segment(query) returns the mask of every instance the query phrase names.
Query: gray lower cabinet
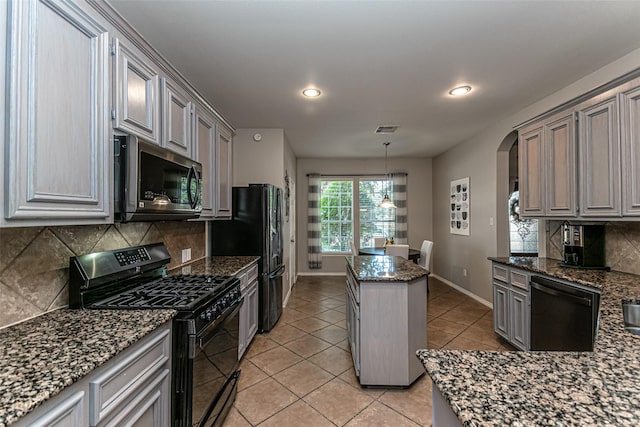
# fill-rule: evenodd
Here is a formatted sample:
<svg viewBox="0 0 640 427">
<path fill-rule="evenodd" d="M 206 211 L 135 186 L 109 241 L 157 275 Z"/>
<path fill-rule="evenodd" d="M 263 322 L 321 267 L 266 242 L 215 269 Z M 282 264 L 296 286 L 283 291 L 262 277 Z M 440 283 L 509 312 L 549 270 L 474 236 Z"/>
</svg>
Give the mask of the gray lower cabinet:
<svg viewBox="0 0 640 427">
<path fill-rule="evenodd" d="M 170 321 L 130 347 L 51 399 L 17 422 L 15 426 L 68 426 L 72 427 L 121 426 L 159 427 L 171 425 L 171 336 L 172 330 Z"/>
<path fill-rule="evenodd" d="M 110 196 L 110 180 L 112 165 L 109 122 L 109 36 L 105 24 L 94 16 L 86 3 L 76 4 L 60 0 L 27 0 L 8 2 L 8 24 L 11 29 L 8 39 L 6 102 L 7 107 L 6 136 L 4 140 L 3 161 L 7 168 L 2 196 L 4 208 L 0 218 L 0 226 L 64 225 L 69 224 L 92 224 L 112 222 Z"/>
<path fill-rule="evenodd" d="M 522 350 L 528 350 L 530 346 L 530 305 L 529 274 L 525 271 L 505 266 L 501 264 L 493 263 L 492 269 L 493 273 L 493 311 L 494 331 L 514 346 Z"/>
<path fill-rule="evenodd" d="M 427 344 L 426 317 L 426 276 L 409 282 L 358 282 L 347 268 L 347 319 L 348 333 L 355 369 L 359 374 L 360 385 L 371 386 L 409 386 L 424 373 L 424 369 L 415 353 L 418 349 L 425 348 Z"/>
<path fill-rule="evenodd" d="M 240 308 L 239 321 L 239 333 L 238 360 L 240 360 L 246 351 L 258 330 L 258 311 L 259 307 L 258 292 L 258 266 L 256 262 L 249 266 L 240 272 L 237 276 L 241 281 L 241 293 L 244 299 Z"/>
</svg>

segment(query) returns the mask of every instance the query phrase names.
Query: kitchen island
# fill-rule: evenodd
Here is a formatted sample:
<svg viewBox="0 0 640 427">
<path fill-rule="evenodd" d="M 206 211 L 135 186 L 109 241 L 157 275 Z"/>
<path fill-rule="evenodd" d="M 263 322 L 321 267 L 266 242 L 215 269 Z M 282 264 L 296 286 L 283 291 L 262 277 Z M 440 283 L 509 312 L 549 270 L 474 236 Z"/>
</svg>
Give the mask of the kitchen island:
<svg viewBox="0 0 640 427">
<path fill-rule="evenodd" d="M 348 256 L 346 288 L 347 300 L 347 325 L 349 341 L 355 370 L 362 386 L 387 386 L 408 387 L 425 372 L 415 355 L 417 349 L 426 347 L 427 337 L 426 324 L 427 279 L 428 271 L 411 262 L 400 257 L 382 256 Z"/>
<path fill-rule="evenodd" d="M 640 337 L 626 332 L 624 328 L 621 306 L 621 299 L 640 298 L 640 276 L 612 271 L 579 270 L 560 267 L 557 259 L 513 257 L 509 258 L 489 258 L 494 262 L 592 287 L 601 290 L 600 321 L 593 352 L 507 352 L 420 350 L 417 354 L 433 381 L 433 426 L 459 424 L 471 426 L 510 425 L 563 425 L 636 426 L 640 421 L 640 408 L 638 397 L 640 390 L 640 377 L 636 372 L 640 364 Z"/>
</svg>

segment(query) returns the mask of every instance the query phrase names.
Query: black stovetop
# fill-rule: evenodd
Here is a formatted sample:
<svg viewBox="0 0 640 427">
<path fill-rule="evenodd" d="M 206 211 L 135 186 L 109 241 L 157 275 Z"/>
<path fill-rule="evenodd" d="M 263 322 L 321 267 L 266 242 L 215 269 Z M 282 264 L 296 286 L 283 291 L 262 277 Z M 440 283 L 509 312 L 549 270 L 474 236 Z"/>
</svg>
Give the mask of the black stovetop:
<svg viewBox="0 0 640 427">
<path fill-rule="evenodd" d="M 114 308 L 123 309 L 140 309 L 169 308 L 181 311 L 189 311 L 195 309 L 205 302 L 222 296 L 228 290 L 229 286 L 233 286 L 234 276 L 184 275 L 177 275 L 164 277 L 121 292 L 117 294 L 91 304 L 91 308 L 109 309 Z"/>
</svg>

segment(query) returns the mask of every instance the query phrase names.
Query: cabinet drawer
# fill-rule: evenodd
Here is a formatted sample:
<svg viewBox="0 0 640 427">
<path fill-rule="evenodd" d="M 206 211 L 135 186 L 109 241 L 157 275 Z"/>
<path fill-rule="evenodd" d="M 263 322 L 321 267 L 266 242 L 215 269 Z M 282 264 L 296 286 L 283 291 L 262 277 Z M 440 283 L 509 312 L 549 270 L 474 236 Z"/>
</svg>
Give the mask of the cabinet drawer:
<svg viewBox="0 0 640 427">
<path fill-rule="evenodd" d="M 510 274 L 510 285 L 520 288 L 524 290 L 528 290 L 529 275 L 525 273 L 511 269 Z"/>
<path fill-rule="evenodd" d="M 506 267 L 499 265 L 495 265 L 494 263 L 493 268 L 493 278 L 497 280 L 499 280 L 505 283 L 509 283 L 509 269 Z"/>
<path fill-rule="evenodd" d="M 251 267 L 250 267 L 246 274 L 247 278 L 247 283 L 250 284 L 254 282 L 257 279 L 258 275 L 258 266 L 259 265 L 255 264 Z"/>
<path fill-rule="evenodd" d="M 171 338 L 170 329 L 164 329 L 143 342 L 129 355 L 124 359 L 108 369 L 101 375 L 90 382 L 89 394 L 90 406 L 90 425 L 94 426 L 112 415 L 116 410 L 139 394 L 137 390 L 167 368 L 170 358 Z"/>
</svg>

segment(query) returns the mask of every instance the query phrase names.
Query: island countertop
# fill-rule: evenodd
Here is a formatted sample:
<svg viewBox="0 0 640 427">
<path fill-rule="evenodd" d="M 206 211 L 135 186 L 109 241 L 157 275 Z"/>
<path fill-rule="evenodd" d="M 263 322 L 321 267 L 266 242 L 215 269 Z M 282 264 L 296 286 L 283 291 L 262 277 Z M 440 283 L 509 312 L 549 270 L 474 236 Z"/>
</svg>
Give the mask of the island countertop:
<svg viewBox="0 0 640 427">
<path fill-rule="evenodd" d="M 346 256 L 347 264 L 350 269 L 358 281 L 375 282 L 409 282 L 428 275 L 429 271 L 422 268 L 420 266 L 401 257 L 387 256 Z"/>
<path fill-rule="evenodd" d="M 640 277 L 628 273 L 570 269 L 558 266 L 558 259 L 514 257 L 489 259 L 506 265 L 590 286 L 601 290 L 600 321 L 593 352 L 510 352 L 419 350 L 417 354 L 434 383 L 463 425 L 471 426 L 500 425 L 569 425 L 636 426 L 640 421 L 640 376 L 635 372 L 640 363 L 640 337 L 624 331 L 621 304 L 621 300 L 627 298 L 640 298 Z"/>
<path fill-rule="evenodd" d="M 0 426 L 8 426 L 77 381 L 174 317 L 178 313 L 174 310 L 85 310 L 59 309 L 0 330 Z"/>
</svg>

